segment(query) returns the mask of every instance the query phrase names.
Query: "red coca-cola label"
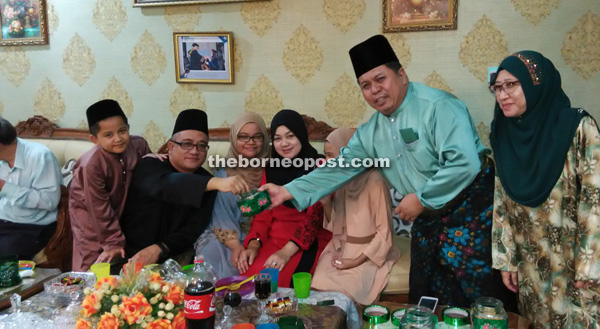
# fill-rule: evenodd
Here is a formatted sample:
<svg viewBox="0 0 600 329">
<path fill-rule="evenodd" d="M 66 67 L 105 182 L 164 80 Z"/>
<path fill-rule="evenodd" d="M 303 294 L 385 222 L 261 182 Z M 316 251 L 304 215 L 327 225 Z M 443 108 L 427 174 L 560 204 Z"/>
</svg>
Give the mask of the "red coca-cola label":
<svg viewBox="0 0 600 329">
<path fill-rule="evenodd" d="M 214 298 L 215 292 L 206 295 L 196 296 L 192 296 L 184 293 L 184 314 L 186 318 L 193 319 L 205 319 L 210 317 L 215 314 L 215 309 Z"/>
</svg>

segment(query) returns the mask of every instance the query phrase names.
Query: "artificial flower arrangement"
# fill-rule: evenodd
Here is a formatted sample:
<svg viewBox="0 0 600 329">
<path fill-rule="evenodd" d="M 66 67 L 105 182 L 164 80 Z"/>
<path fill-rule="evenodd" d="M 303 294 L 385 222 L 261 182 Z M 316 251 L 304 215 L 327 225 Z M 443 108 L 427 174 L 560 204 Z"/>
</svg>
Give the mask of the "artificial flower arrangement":
<svg viewBox="0 0 600 329">
<path fill-rule="evenodd" d="M 184 292 L 182 282 L 167 282 L 159 273 L 146 269 L 136 269 L 134 264 L 129 263 L 121 273 L 120 278 L 109 276 L 99 280 L 93 289 L 88 288 L 84 291 L 85 297 L 82 303 L 81 318 L 77 320 L 76 329 L 119 329 L 128 328 L 135 329 L 139 328 L 154 329 L 186 329 L 186 324 L 183 312 Z"/>
</svg>

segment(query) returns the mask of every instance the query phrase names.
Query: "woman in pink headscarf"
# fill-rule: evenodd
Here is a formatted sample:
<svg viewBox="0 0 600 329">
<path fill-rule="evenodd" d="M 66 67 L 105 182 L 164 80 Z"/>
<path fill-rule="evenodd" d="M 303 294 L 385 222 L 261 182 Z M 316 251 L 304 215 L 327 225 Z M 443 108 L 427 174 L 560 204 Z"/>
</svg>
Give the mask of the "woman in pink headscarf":
<svg viewBox="0 0 600 329">
<path fill-rule="evenodd" d="M 337 191 L 333 196 L 324 198 L 325 217 L 324 226 L 333 233 L 333 237 L 322 253 L 312 280 L 312 288 L 317 290 L 342 292 L 360 304 L 367 305 L 375 301 L 387 283 L 392 266 L 399 258 L 400 252 L 392 243 L 391 223 L 392 219 L 389 190 L 385 180 L 376 169 L 369 169 Z M 332 132 L 325 141 L 324 150 L 327 160 L 338 156 L 341 148 L 347 145 L 355 130 L 348 128 L 340 128 Z"/>
</svg>

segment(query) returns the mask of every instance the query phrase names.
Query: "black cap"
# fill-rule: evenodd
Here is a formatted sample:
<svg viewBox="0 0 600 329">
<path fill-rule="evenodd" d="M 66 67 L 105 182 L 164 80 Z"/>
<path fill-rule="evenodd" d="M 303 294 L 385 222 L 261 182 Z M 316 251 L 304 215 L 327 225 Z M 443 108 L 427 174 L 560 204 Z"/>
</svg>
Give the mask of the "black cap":
<svg viewBox="0 0 600 329">
<path fill-rule="evenodd" d="M 207 114 L 203 111 L 196 109 L 188 109 L 179 113 L 179 114 L 176 120 L 172 135 L 185 130 L 197 130 L 203 132 L 208 136 L 208 131 Z"/>
<path fill-rule="evenodd" d="M 118 102 L 114 100 L 110 99 L 105 99 L 95 103 L 88 108 L 86 114 L 88 122 L 88 126 L 91 127 L 100 121 L 114 116 L 121 116 L 126 124 L 127 122 L 127 118 L 124 113 Z"/>
<path fill-rule="evenodd" d="M 376 35 L 351 48 L 349 52 L 352 63 L 355 73 L 357 79 L 365 73 L 376 67 L 392 62 L 400 62 L 388 40 L 382 35 Z"/>
</svg>

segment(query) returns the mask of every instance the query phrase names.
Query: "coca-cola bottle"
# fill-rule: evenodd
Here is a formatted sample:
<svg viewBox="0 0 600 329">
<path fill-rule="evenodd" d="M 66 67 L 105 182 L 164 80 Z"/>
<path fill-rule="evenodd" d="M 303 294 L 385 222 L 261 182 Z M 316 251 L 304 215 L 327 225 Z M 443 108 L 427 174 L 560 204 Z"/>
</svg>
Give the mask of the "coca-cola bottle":
<svg viewBox="0 0 600 329">
<path fill-rule="evenodd" d="M 217 279 L 216 273 L 211 265 L 204 262 L 203 256 L 196 256 L 194 263 L 194 268 L 188 276 L 184 292 L 184 313 L 188 329 L 213 329 L 215 322 L 215 283 Z"/>
</svg>

